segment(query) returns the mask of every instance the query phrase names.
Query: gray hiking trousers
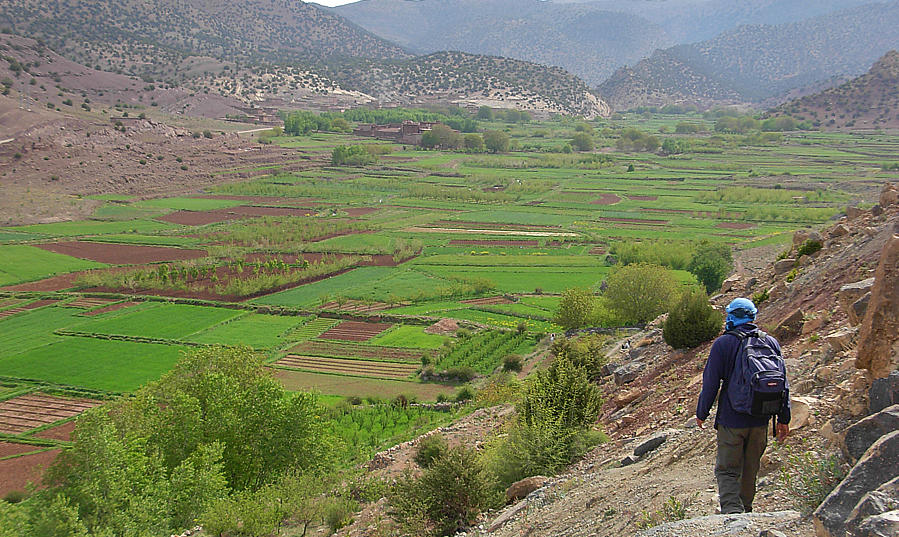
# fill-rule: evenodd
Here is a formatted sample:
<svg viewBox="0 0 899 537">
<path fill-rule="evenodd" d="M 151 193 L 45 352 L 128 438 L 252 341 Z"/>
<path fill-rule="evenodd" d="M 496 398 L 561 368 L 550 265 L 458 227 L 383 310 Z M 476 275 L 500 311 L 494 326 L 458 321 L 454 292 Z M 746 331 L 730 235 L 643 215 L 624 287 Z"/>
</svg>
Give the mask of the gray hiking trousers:
<svg viewBox="0 0 899 537">
<path fill-rule="evenodd" d="M 717 457 L 715 471 L 718 487 L 721 514 L 751 512 L 756 489 L 756 481 L 761 457 L 767 447 L 767 426 L 748 428 L 727 428 L 719 425 L 717 432 Z"/>
</svg>

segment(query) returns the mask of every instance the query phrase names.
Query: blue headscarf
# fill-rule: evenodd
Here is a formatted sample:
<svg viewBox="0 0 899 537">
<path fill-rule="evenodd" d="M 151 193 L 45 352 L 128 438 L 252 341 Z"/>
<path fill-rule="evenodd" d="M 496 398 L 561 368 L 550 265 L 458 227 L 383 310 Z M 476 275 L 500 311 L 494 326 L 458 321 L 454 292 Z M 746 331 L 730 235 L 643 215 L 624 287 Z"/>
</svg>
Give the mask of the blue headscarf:
<svg viewBox="0 0 899 537">
<path fill-rule="evenodd" d="M 731 330 L 738 326 L 754 321 L 757 313 L 757 308 L 751 300 L 742 297 L 734 300 L 726 307 L 726 330 Z"/>
</svg>

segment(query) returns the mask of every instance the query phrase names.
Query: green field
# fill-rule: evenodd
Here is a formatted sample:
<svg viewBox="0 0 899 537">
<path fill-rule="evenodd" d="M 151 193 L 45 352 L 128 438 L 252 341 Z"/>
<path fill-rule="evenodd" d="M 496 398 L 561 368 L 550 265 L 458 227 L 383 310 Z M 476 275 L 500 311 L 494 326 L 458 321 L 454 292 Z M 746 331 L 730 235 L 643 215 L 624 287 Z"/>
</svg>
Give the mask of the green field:
<svg viewBox="0 0 899 537">
<path fill-rule="evenodd" d="M 315 207 L 310 216 L 236 220 L 186 228 L 151 219 L 167 212 L 226 209 L 248 202 L 183 196 L 140 201 L 139 196 L 105 195 L 92 197 L 103 202 L 89 220 L 0 228 L 0 287 L 94 267 L 105 278 L 100 290 L 117 300 L 133 300 L 132 294 L 204 300 L 193 304 L 151 301 L 91 318 L 72 308 L 46 307 L 0 320 L 0 375 L 116 391 L 129 390 L 167 370 L 181 345 L 249 345 L 274 363 L 305 340 L 310 353 L 329 353 L 352 359 L 417 362 L 426 351 L 437 368 L 472 367 L 485 376 L 495 369 L 505 353 L 529 353 L 536 335 L 562 331 L 553 321 L 562 291 L 574 287 L 598 290 L 617 265 L 635 261 L 634 249 L 673 269 L 685 268 L 699 239 L 729 246 L 735 250 L 788 243 L 795 229 L 822 225 L 851 205 L 872 205 L 882 182 L 899 179 L 899 173 L 880 168 L 899 154 L 899 137 L 889 133 L 784 132 L 769 136 L 715 132 L 714 116 L 630 112 L 588 122 L 564 118 L 510 124 L 498 119 L 478 122 L 478 128 L 508 131 L 515 148 L 509 153 L 485 154 L 393 148 L 379 163 L 367 166 L 332 166 L 304 159 L 329 154 L 335 145 L 386 143 L 327 133 L 271 139 L 310 165 L 295 173 L 272 168 L 270 174 L 236 182 L 233 174 L 254 168 L 213 170 L 229 180 L 206 188 L 203 195 L 269 196 L 266 205 Z M 86 241 L 205 249 L 208 259 L 154 264 L 117 277 L 121 269 L 47 252 L 21 242 L 76 238 Z M 454 387 L 416 381 L 392 381 L 278 369 L 274 372 L 291 390 L 312 388 L 332 397 L 357 395 L 389 398 L 402 393 L 426 400 L 453 394 Z M 343 320 L 319 315 L 392 323 L 392 328 L 368 341 L 335 344 L 316 338 Z M 625 128 L 656 136 L 666 150 L 630 150 L 620 143 Z M 456 337 L 425 334 L 424 327 L 442 318 L 456 319 L 476 334 Z M 595 152 L 565 152 L 577 129 L 592 132 Z M 699 134 L 674 134 L 682 121 L 704 126 Z M 96 350 L 98 376 L 87 373 L 89 349 Z M 696 281 L 684 270 L 672 270 L 673 277 L 685 286 Z M 40 296 L 10 295 L 9 309 Z M 75 357 L 68 375 L 56 354 Z M 236 309 L 223 301 L 244 301 L 248 308 Z M 67 291 L 94 293 L 96 288 Z"/>
<path fill-rule="evenodd" d="M 107 265 L 93 261 L 85 260 L 31 246 L 21 245 L 0 245 L 0 286 L 40 279 L 57 274 L 61 274 L 75 271 L 106 267 Z"/>
</svg>

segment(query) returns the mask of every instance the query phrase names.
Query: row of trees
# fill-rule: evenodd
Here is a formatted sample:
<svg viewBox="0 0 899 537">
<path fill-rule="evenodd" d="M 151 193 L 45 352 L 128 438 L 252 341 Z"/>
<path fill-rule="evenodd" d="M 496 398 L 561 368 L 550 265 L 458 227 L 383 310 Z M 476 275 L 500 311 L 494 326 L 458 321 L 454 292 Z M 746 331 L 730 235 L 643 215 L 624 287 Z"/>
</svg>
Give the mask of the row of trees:
<svg viewBox="0 0 899 537">
<path fill-rule="evenodd" d="M 434 148 L 454 150 L 459 149 L 474 153 L 488 151 L 495 153 L 508 152 L 510 147 L 510 138 L 508 134 L 502 131 L 494 130 L 487 131 L 482 134 L 472 133 L 462 134 L 446 125 L 437 124 L 429 131 L 423 134 L 421 144 L 425 148 Z"/>
</svg>

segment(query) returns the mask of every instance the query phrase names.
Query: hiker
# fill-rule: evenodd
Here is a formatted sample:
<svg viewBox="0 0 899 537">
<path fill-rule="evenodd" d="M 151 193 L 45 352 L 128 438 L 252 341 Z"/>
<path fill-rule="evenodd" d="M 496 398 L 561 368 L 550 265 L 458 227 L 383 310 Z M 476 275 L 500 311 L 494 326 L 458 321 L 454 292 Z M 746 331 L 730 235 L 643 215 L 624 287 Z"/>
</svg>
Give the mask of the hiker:
<svg viewBox="0 0 899 537">
<path fill-rule="evenodd" d="M 718 404 L 714 425 L 717 432 L 717 458 L 715 467 L 721 514 L 751 512 L 756 489 L 756 480 L 761 457 L 767 447 L 767 424 L 776 415 L 774 433 L 778 441 L 783 441 L 789 433 L 790 411 L 788 384 L 780 344 L 774 337 L 764 333 L 754 323 L 758 310 L 751 300 L 738 297 L 726 307 L 726 332 L 713 343 L 703 374 L 702 387 L 696 411 L 697 424 L 701 429 L 717 396 Z"/>
</svg>

